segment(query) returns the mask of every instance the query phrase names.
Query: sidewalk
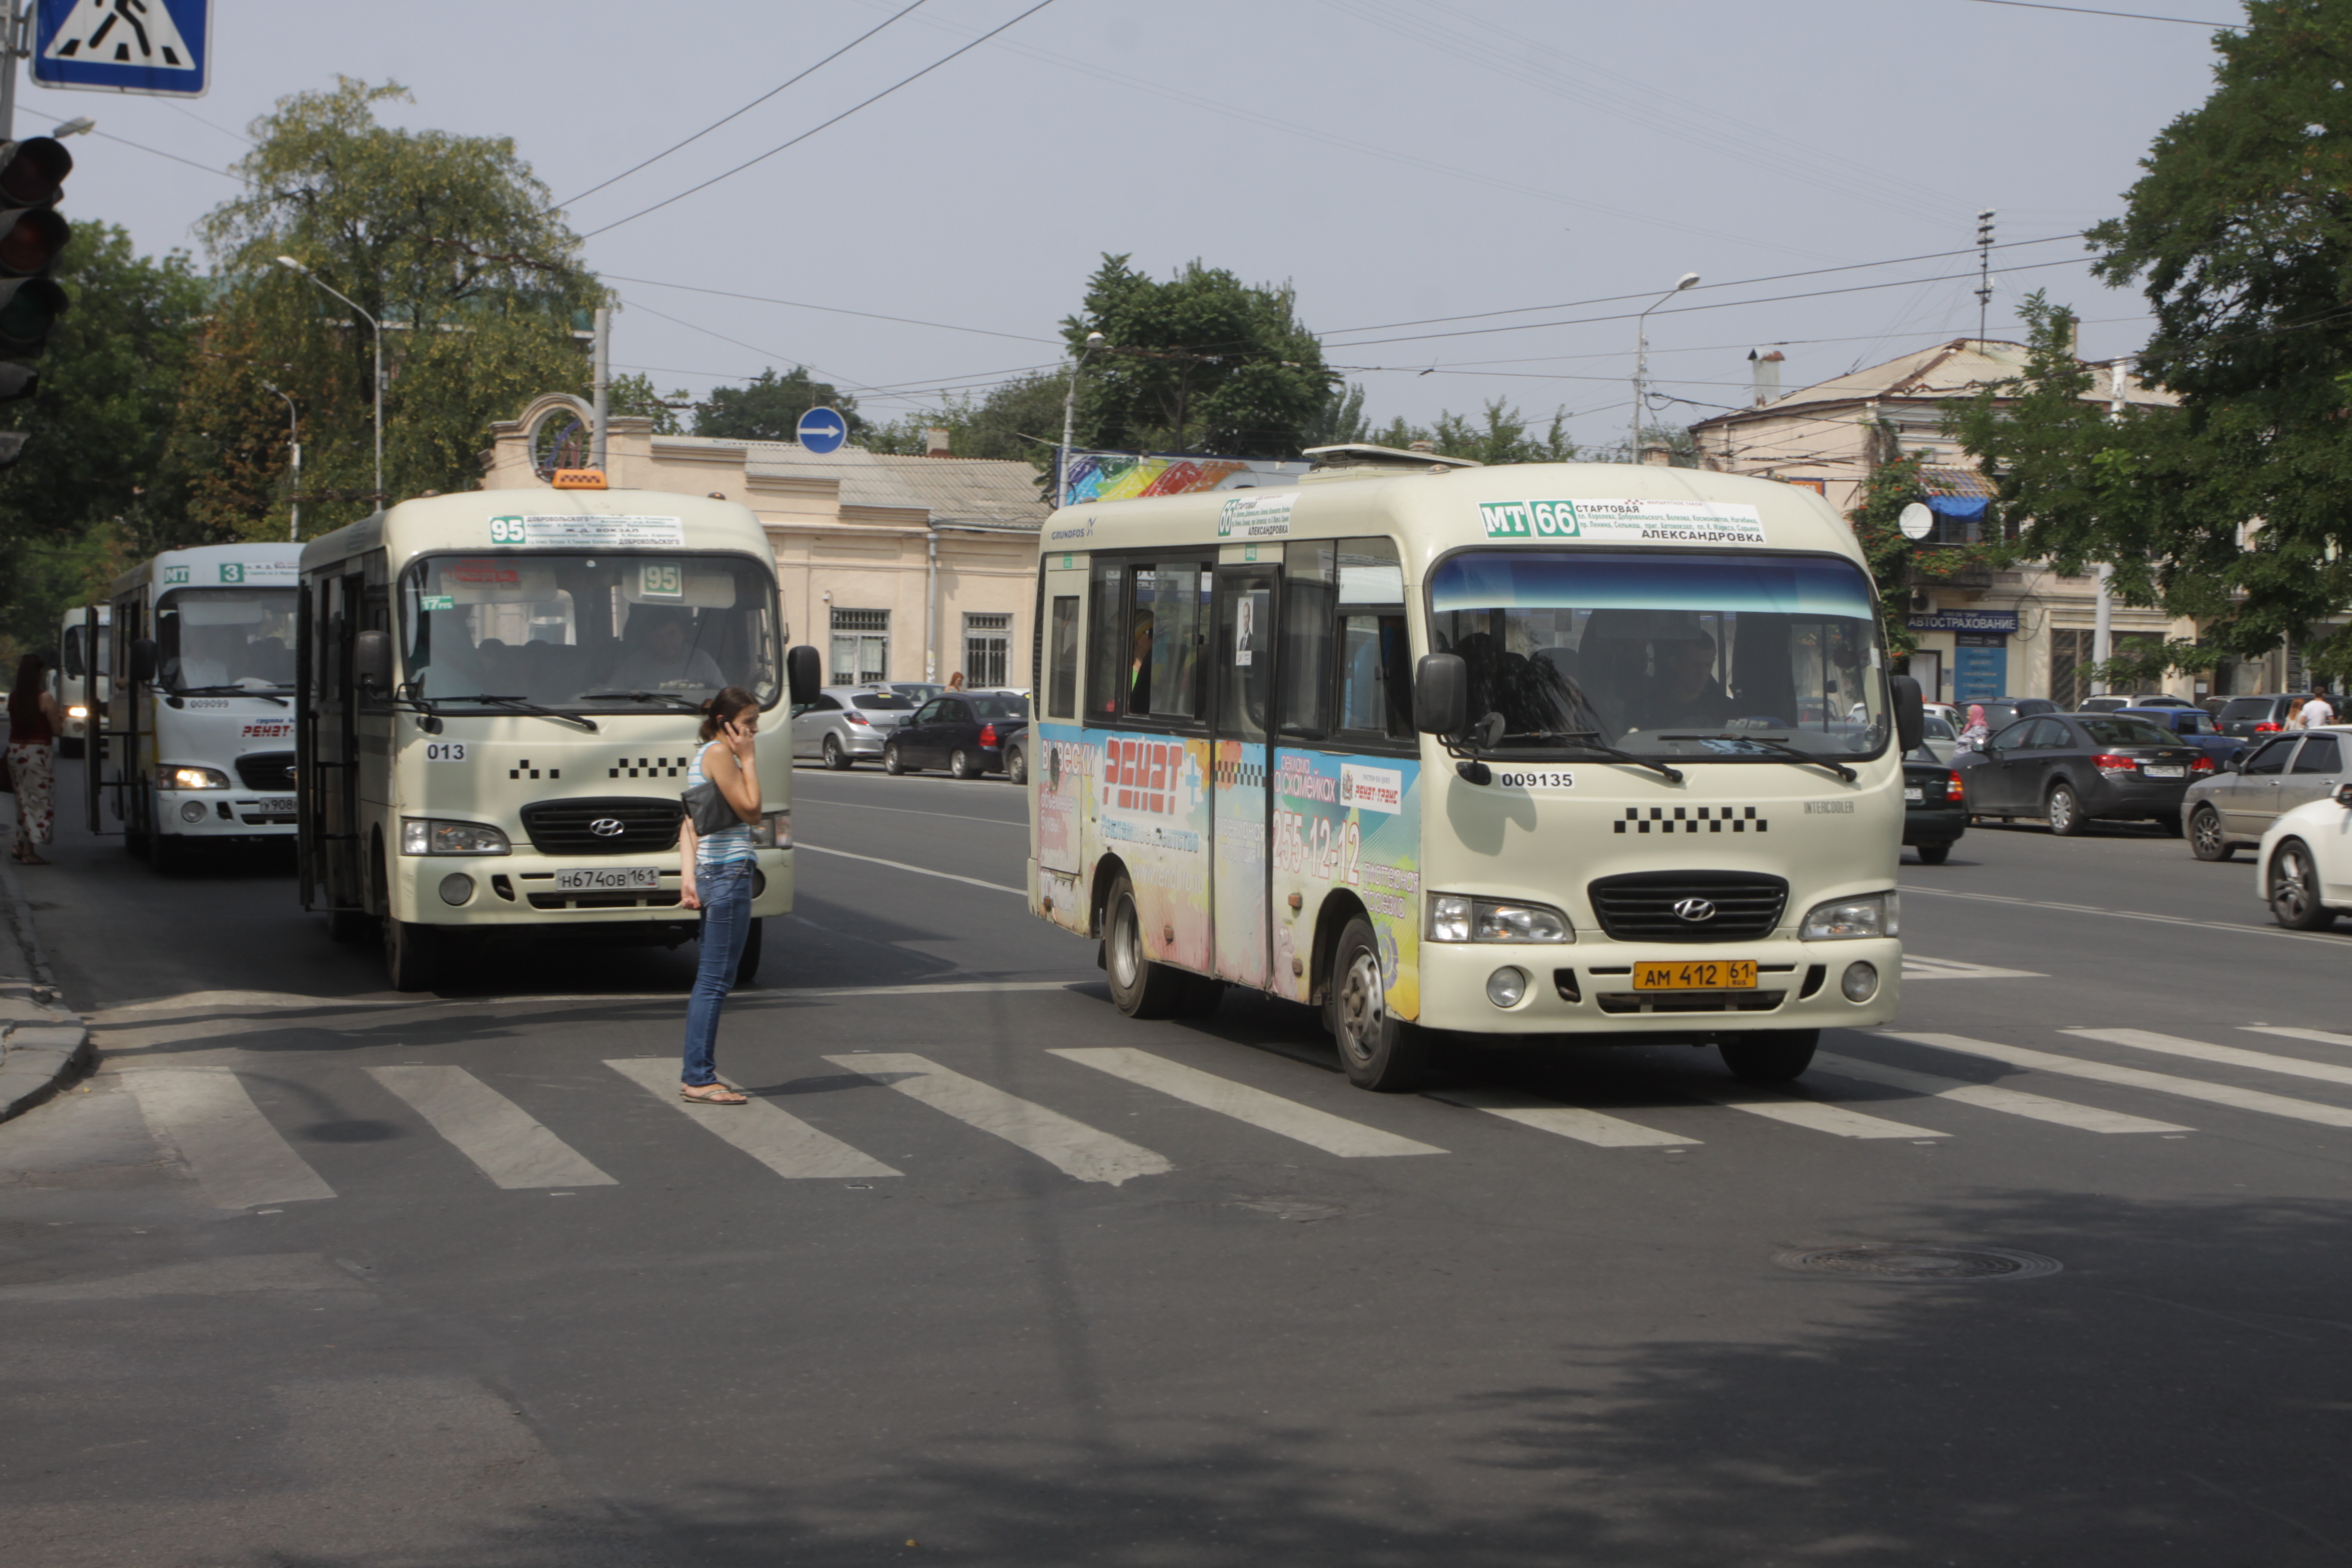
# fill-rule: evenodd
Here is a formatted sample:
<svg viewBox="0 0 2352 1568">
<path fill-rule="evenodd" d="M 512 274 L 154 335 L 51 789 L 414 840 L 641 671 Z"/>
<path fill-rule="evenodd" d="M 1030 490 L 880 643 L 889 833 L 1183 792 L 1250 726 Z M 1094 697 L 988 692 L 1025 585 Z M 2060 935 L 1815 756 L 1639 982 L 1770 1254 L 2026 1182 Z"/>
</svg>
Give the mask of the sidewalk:
<svg viewBox="0 0 2352 1568">
<path fill-rule="evenodd" d="M 0 1121 L 5 1121 L 42 1102 L 89 1067 L 91 1056 L 89 1029 L 81 1018 L 65 1007 L 40 945 L 20 878 L 12 866 L 0 859 Z"/>
</svg>

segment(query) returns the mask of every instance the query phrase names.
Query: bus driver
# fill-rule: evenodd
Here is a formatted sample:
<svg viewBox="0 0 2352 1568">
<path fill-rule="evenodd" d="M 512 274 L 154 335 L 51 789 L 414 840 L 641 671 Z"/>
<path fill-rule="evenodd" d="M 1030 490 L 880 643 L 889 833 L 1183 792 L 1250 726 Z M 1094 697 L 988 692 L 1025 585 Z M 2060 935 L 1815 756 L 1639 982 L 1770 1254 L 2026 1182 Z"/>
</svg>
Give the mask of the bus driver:
<svg viewBox="0 0 2352 1568">
<path fill-rule="evenodd" d="M 718 665 L 708 653 L 691 646 L 690 623 L 685 612 L 674 608 L 647 606 L 636 609 L 631 618 L 649 621 L 638 643 L 610 677 L 613 686 L 627 691 L 689 688 L 716 691 L 726 684 Z"/>
</svg>

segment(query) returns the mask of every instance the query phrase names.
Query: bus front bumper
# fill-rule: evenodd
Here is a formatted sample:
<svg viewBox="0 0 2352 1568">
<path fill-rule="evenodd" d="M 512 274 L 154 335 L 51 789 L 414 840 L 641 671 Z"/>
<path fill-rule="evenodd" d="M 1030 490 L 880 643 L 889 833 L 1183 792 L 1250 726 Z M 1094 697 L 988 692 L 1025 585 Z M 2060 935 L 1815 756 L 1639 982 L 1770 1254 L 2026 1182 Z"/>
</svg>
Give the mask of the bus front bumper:
<svg viewBox="0 0 2352 1568">
<path fill-rule="evenodd" d="M 1901 942 L 1889 938 L 1805 942 L 1788 938 L 1708 948 L 1596 942 L 1557 944 L 1419 943 L 1420 1023 L 1470 1034 L 1507 1036 L 1598 1033 L 1677 1037 L 1748 1031 L 1870 1026 L 1892 1022 L 1899 1006 Z M 1654 963 L 1680 966 L 1728 960 L 1752 960 L 1758 967 L 1752 988 L 1637 990 L 1635 966 Z M 1520 972 L 1519 1000 L 1506 1007 L 1490 997 L 1490 983 L 1506 968 Z M 1867 994 L 1850 1000 L 1848 984 Z"/>
<path fill-rule="evenodd" d="M 250 790 L 209 790 L 171 791 L 159 789 L 153 793 L 155 826 L 165 835 L 201 839 L 291 837 L 298 831 L 292 796 L 262 796 Z"/>
<path fill-rule="evenodd" d="M 391 913 L 404 922 L 440 927 L 553 928 L 585 925 L 697 925 L 699 915 L 681 905 L 678 856 L 619 857 L 593 869 L 610 872 L 653 870 L 657 879 L 651 889 L 563 889 L 560 873 L 584 866 L 583 858 L 548 858 L 526 851 L 505 856 L 400 856 L 391 863 Z M 791 849 L 756 849 L 757 870 L 751 912 L 754 918 L 788 913 L 793 906 L 793 868 Z"/>
</svg>

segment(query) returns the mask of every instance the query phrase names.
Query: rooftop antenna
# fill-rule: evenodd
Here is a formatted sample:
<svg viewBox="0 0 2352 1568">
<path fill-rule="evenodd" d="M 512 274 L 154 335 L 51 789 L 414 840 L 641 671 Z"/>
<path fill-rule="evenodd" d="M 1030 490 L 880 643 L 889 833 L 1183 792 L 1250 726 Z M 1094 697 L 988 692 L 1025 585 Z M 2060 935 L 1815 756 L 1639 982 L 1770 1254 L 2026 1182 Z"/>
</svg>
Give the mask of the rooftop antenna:
<svg viewBox="0 0 2352 1568">
<path fill-rule="evenodd" d="M 1979 302 L 1979 342 L 1980 350 L 1986 337 L 1989 305 L 1992 291 L 1990 282 L 1990 250 L 1994 242 L 1995 213 L 1991 208 L 1978 213 L 1977 245 L 1979 250 L 1980 275 L 1979 287 L 1976 292 Z"/>
</svg>

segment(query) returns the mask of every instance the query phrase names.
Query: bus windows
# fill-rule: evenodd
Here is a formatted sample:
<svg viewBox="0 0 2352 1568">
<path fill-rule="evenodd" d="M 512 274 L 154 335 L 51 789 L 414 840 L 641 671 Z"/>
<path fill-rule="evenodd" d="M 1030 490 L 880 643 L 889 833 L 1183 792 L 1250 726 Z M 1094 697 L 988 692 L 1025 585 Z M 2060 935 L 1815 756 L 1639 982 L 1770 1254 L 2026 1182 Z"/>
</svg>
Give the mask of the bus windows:
<svg viewBox="0 0 2352 1568">
<path fill-rule="evenodd" d="M 1096 563 L 1089 589 L 1090 611 L 1088 624 L 1091 631 L 1086 700 L 1088 715 L 1098 720 L 1116 718 L 1120 707 L 1120 674 L 1125 666 L 1126 641 L 1120 594 L 1124 568 L 1117 563 Z"/>
<path fill-rule="evenodd" d="M 1280 729 L 1286 735 L 1318 739 L 1328 732 L 1337 567 L 1335 541 L 1297 541 L 1286 546 L 1282 645 Z"/>
<path fill-rule="evenodd" d="M 1205 573 L 1194 563 L 1160 563 L 1131 567 L 1132 586 L 1128 677 L 1128 714 L 1189 721 L 1197 718 L 1201 617 Z"/>
<path fill-rule="evenodd" d="M 1050 658 L 1046 709 L 1047 718 L 1068 719 L 1076 717 L 1078 650 L 1078 616 L 1080 600 L 1077 595 L 1056 596 L 1052 600 Z"/>
<path fill-rule="evenodd" d="M 1413 733 L 1411 716 L 1411 665 L 1405 619 L 1401 608 L 1384 613 L 1361 613 L 1351 606 L 1341 619 L 1340 726 L 1345 731 L 1392 739 L 1407 738 Z"/>
</svg>

